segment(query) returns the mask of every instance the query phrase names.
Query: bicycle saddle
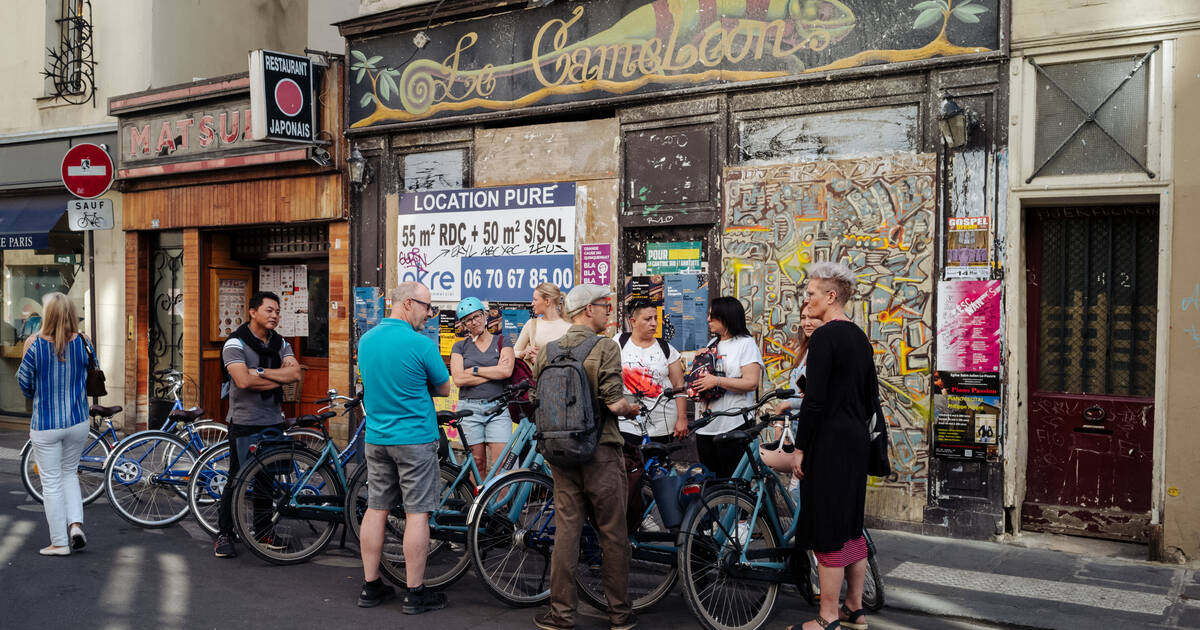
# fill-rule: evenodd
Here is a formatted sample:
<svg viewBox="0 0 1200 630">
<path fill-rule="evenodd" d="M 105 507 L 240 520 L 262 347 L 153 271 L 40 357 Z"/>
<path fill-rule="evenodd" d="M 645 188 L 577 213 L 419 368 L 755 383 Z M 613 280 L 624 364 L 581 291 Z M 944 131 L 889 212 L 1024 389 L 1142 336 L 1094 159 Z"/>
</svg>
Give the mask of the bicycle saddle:
<svg viewBox="0 0 1200 630">
<path fill-rule="evenodd" d="M 648 458 L 657 457 L 665 457 L 670 453 L 682 449 L 687 444 L 683 442 L 676 442 L 668 444 L 662 444 L 655 442 L 651 442 L 638 446 L 644 457 Z"/>
<path fill-rule="evenodd" d="M 111 406 L 91 405 L 90 410 L 90 415 L 96 416 L 109 417 L 121 412 L 123 408 L 120 406 Z"/>
<path fill-rule="evenodd" d="M 473 411 L 467 410 L 460 411 L 437 411 L 437 420 L 438 424 L 446 424 L 453 420 L 460 419 L 468 416 L 473 415 Z"/>
<path fill-rule="evenodd" d="M 719 445 L 738 444 L 743 445 L 755 439 L 749 432 L 742 430 L 735 430 L 714 437 L 714 444 Z"/>
<path fill-rule="evenodd" d="M 296 426 L 305 426 L 320 427 L 324 425 L 324 421 L 337 415 L 336 411 L 327 411 L 316 415 L 308 414 L 301 416 L 296 419 Z"/>
<path fill-rule="evenodd" d="M 200 417 L 205 411 L 199 407 L 194 407 L 184 410 L 174 410 L 170 412 L 169 417 L 175 421 L 186 422 L 194 420 Z"/>
</svg>

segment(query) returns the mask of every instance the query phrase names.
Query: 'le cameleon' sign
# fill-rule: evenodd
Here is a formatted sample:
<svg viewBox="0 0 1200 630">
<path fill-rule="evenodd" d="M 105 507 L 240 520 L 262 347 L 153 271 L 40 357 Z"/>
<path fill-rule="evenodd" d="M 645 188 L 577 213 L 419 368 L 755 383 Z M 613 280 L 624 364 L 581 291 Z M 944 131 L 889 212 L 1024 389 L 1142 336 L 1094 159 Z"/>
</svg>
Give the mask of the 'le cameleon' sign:
<svg viewBox="0 0 1200 630">
<path fill-rule="evenodd" d="M 350 41 L 349 116 L 352 128 L 433 118 L 503 111 L 528 107 L 791 76 L 883 63 L 894 63 L 995 50 L 999 41 L 999 0 L 653 0 L 593 0 L 549 5 L 445 24 L 428 30 L 431 41 L 410 62 L 414 30 Z"/>
</svg>

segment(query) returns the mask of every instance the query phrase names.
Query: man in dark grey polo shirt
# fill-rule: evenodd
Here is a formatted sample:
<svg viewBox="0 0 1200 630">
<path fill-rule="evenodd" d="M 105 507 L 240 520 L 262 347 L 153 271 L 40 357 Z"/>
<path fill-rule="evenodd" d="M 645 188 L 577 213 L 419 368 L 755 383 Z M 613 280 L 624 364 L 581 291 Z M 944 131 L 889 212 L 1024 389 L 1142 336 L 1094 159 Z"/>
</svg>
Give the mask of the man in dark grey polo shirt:
<svg viewBox="0 0 1200 630">
<path fill-rule="evenodd" d="M 227 377 L 224 385 L 228 390 L 229 409 L 227 418 L 231 448 L 228 478 L 232 480 L 240 469 L 239 457 L 234 445 L 237 438 L 252 435 L 268 428 L 284 429 L 281 407 L 283 385 L 298 382 L 301 375 L 300 366 L 288 342 L 274 332 L 280 317 L 278 296 L 270 292 L 257 292 L 251 298 L 249 305 L 249 320 L 230 335 L 222 349 L 222 361 Z M 237 555 L 233 540 L 231 493 L 225 492 L 222 496 L 218 522 L 219 532 L 214 545 L 215 557 L 229 558 Z"/>
</svg>

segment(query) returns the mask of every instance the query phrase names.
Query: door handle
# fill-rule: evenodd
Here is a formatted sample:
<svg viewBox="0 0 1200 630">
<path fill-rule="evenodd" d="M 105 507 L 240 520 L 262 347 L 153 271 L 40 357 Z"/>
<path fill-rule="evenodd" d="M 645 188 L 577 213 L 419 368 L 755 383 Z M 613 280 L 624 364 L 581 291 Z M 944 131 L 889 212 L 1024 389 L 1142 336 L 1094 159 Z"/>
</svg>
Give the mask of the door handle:
<svg viewBox="0 0 1200 630">
<path fill-rule="evenodd" d="M 1105 409 L 1098 405 L 1094 405 L 1084 410 L 1082 415 L 1086 424 L 1101 424 L 1105 422 L 1107 413 Z"/>
</svg>

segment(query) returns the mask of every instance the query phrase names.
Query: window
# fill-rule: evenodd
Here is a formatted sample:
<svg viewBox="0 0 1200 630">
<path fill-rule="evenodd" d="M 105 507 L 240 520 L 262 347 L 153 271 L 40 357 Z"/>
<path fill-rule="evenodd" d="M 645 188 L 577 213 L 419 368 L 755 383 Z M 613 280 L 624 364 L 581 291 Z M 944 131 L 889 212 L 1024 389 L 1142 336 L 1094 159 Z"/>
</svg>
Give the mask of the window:
<svg viewBox="0 0 1200 630">
<path fill-rule="evenodd" d="M 1092 175 L 1132 173 L 1154 178 L 1152 148 L 1156 146 L 1152 133 L 1152 109 L 1154 86 L 1152 71 L 1159 46 L 1147 50 L 1134 51 L 1114 57 L 1054 63 L 1030 58 L 1029 63 L 1033 70 L 1034 107 L 1036 119 L 1032 142 L 1033 162 L 1026 183 L 1043 176 Z"/>
<path fill-rule="evenodd" d="M 46 36 L 47 63 L 41 73 L 46 79 L 46 92 L 47 96 L 73 103 L 94 102 L 94 68 L 92 42 L 92 14 L 90 0 L 46 0 L 47 29 Z"/>
</svg>

